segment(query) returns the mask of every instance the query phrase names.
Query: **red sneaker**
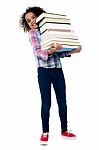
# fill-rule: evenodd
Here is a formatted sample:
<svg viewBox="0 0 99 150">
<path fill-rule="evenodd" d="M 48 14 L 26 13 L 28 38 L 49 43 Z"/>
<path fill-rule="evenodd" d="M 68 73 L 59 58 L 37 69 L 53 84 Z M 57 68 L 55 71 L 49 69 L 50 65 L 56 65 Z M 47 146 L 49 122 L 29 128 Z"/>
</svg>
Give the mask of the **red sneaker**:
<svg viewBox="0 0 99 150">
<path fill-rule="evenodd" d="M 68 131 L 64 131 L 66 132 L 61 133 L 62 138 L 67 139 L 77 139 L 76 135 L 75 135 L 72 133 Z"/>
<path fill-rule="evenodd" d="M 42 146 L 43 145 L 47 145 L 48 143 L 49 134 L 47 133 L 43 133 L 41 136 L 40 141 Z"/>
</svg>

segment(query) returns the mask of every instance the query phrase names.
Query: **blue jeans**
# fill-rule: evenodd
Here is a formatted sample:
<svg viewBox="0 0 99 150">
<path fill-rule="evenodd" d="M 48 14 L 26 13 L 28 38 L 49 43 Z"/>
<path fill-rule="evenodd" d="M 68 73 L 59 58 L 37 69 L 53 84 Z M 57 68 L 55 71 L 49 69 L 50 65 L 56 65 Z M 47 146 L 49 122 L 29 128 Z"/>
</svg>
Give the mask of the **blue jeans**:
<svg viewBox="0 0 99 150">
<path fill-rule="evenodd" d="M 41 112 L 42 126 L 43 132 L 49 132 L 49 119 L 50 115 L 51 99 L 51 84 L 53 84 L 53 86 L 56 96 L 58 107 L 60 120 L 61 122 L 61 130 L 62 132 L 67 131 L 67 112 L 66 95 L 66 87 L 64 75 L 62 69 L 63 68 L 48 68 L 38 67 L 38 80 L 41 96 L 41 101 L 42 99 L 41 106 Z"/>
</svg>

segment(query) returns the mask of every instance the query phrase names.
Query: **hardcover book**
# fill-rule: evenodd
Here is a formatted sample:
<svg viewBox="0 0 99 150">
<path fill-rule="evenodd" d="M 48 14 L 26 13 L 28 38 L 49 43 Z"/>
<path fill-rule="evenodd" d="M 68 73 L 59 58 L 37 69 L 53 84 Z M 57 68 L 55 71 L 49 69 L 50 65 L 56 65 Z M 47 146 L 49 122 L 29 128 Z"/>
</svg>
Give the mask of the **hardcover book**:
<svg viewBox="0 0 99 150">
<path fill-rule="evenodd" d="M 48 43 L 42 44 L 41 43 L 41 47 L 43 47 L 43 49 L 47 49 L 45 48 L 49 46 L 49 48 L 51 44 L 56 43 L 60 43 L 63 47 L 63 45 L 76 46 L 80 45 L 80 43 L 78 42 L 73 42 L 61 41 L 54 40 L 50 41 Z"/>
<path fill-rule="evenodd" d="M 39 27 L 40 27 L 47 22 L 48 23 L 59 23 L 59 22 L 63 24 L 71 24 L 70 21 L 70 19 L 58 18 L 54 18 L 46 17 L 42 19 L 43 20 L 39 22 Z"/>
<path fill-rule="evenodd" d="M 56 41 L 56 43 L 67 43 L 65 44 L 69 43 L 67 44 L 73 44 L 71 45 L 75 44 L 73 45 L 78 44 L 79 44 L 79 43 L 78 39 L 74 39 L 62 38 L 55 37 L 53 38 L 49 38 L 45 40 L 42 41 L 42 45 L 45 45 L 51 43 L 55 43 L 52 41 Z"/>
<path fill-rule="evenodd" d="M 68 38 L 77 39 L 78 38 L 75 34 L 73 30 L 61 29 L 49 29 L 45 30 L 45 31 L 41 33 L 41 39 L 44 40 L 45 40 L 51 37 L 57 37 L 64 38 Z"/>
<path fill-rule="evenodd" d="M 77 45 L 73 46 L 75 45 L 69 45 L 63 44 L 62 47 L 63 48 L 57 51 L 58 52 L 71 51 L 77 48 L 79 46 Z M 46 45 L 48 46 L 41 46 L 43 50 L 48 50 L 50 47 L 50 45 Z"/>
<path fill-rule="evenodd" d="M 70 30 L 70 25 L 68 24 L 55 23 L 51 23 L 45 22 L 47 23 L 43 24 L 44 25 L 40 27 L 40 31 L 41 33 L 48 29 L 66 29 Z"/>
<path fill-rule="evenodd" d="M 66 18 L 66 15 L 57 14 L 53 13 L 47 13 L 46 12 L 42 13 L 36 20 L 36 23 L 40 22 L 43 18 L 47 17 L 54 18 Z"/>
<path fill-rule="evenodd" d="M 77 40 L 78 38 L 78 36 L 74 35 L 70 35 L 66 34 L 68 35 L 60 34 L 52 34 L 44 36 L 42 34 L 41 39 L 42 42 L 48 40 L 46 39 L 57 38 L 62 38 L 60 39 L 64 38 L 62 39 L 68 39 Z"/>
</svg>

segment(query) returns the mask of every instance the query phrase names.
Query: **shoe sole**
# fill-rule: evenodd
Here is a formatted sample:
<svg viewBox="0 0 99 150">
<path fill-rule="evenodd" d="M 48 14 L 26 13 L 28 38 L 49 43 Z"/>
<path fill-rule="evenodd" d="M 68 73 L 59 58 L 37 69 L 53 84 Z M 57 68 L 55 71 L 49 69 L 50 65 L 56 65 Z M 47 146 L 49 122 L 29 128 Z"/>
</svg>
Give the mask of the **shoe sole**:
<svg viewBox="0 0 99 150">
<path fill-rule="evenodd" d="M 78 139 L 76 138 L 78 137 L 70 137 L 62 136 L 61 135 L 62 139 L 74 140 Z"/>
<path fill-rule="evenodd" d="M 48 142 L 40 142 L 40 145 L 45 146 L 49 145 L 48 144 Z"/>
</svg>

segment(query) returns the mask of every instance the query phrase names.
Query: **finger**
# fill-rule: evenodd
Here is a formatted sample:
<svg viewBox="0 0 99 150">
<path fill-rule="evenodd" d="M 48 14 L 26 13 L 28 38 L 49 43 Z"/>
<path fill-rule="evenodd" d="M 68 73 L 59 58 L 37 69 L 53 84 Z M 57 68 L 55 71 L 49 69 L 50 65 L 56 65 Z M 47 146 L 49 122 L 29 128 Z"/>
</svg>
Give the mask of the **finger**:
<svg viewBox="0 0 99 150">
<path fill-rule="evenodd" d="M 55 43 L 53 43 L 49 46 L 52 48 L 55 48 L 56 47 Z"/>
</svg>

